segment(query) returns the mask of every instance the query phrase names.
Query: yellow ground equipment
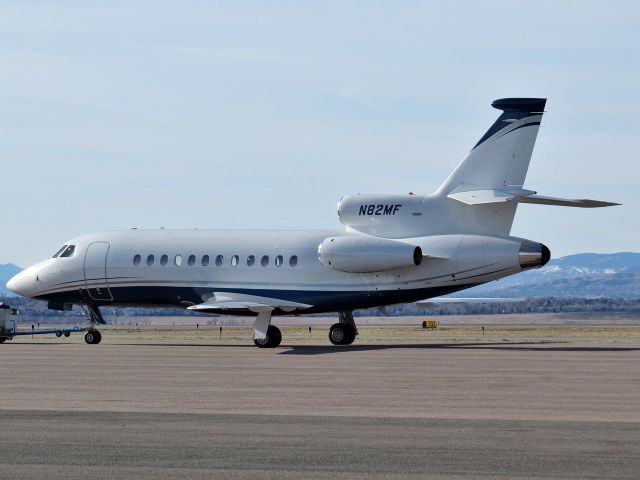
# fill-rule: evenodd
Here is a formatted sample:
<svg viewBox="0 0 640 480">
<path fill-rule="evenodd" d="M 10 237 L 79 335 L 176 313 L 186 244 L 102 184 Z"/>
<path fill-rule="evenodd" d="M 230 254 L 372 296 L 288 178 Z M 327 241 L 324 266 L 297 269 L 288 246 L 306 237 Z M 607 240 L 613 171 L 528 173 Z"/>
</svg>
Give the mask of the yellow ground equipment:
<svg viewBox="0 0 640 480">
<path fill-rule="evenodd" d="M 434 330 L 438 328 L 439 324 L 439 322 L 435 320 L 426 320 L 422 322 L 422 328 L 428 330 Z"/>
</svg>

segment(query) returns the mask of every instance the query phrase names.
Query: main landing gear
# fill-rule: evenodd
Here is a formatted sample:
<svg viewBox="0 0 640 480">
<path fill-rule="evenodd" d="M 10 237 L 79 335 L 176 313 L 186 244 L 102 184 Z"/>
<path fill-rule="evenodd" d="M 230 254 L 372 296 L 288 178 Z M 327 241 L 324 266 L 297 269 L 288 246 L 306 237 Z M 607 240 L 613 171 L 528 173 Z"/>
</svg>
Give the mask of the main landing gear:
<svg viewBox="0 0 640 480">
<path fill-rule="evenodd" d="M 274 348 L 280 345 L 282 339 L 282 335 L 280 329 L 273 325 L 269 325 L 265 338 L 259 339 L 254 336 L 254 344 L 260 348 Z"/>
<path fill-rule="evenodd" d="M 264 311 L 259 313 L 254 324 L 254 344 L 260 348 L 274 348 L 280 345 L 282 339 L 282 335 L 279 328 L 270 324 L 271 320 L 271 311 Z M 353 343 L 358 333 L 356 325 L 351 311 L 339 312 L 339 322 L 331 326 L 329 333 L 329 339 L 332 344 L 337 345 L 349 345 Z"/>
<path fill-rule="evenodd" d="M 280 345 L 282 339 L 282 335 L 279 328 L 270 324 L 271 320 L 271 310 L 259 312 L 254 324 L 254 344 L 260 348 L 274 348 Z"/>
<path fill-rule="evenodd" d="M 353 343 L 358 333 L 353 316 L 352 312 L 348 311 L 339 313 L 339 322 L 332 325 L 329 331 L 329 339 L 332 344 L 337 345 L 349 345 Z"/>
</svg>

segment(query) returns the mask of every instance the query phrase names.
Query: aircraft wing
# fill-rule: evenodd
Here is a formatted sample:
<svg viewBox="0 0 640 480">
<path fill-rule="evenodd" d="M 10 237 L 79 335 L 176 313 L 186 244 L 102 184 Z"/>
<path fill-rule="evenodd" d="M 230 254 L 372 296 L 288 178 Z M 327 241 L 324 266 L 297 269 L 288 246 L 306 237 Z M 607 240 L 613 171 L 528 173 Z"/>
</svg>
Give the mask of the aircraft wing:
<svg viewBox="0 0 640 480">
<path fill-rule="evenodd" d="M 448 297 L 446 298 L 433 298 L 414 302 L 415 305 L 422 306 L 434 306 L 440 304 L 481 304 L 504 303 L 521 303 L 527 300 L 526 298 L 454 298 Z"/>
<path fill-rule="evenodd" d="M 188 310 L 201 312 L 218 313 L 228 310 L 238 310 L 257 313 L 264 312 L 270 312 L 276 309 L 280 309 L 286 312 L 292 312 L 296 310 L 303 310 L 312 307 L 312 305 L 275 298 L 225 292 L 215 293 L 215 296 L 203 303 L 187 307 Z"/>
</svg>

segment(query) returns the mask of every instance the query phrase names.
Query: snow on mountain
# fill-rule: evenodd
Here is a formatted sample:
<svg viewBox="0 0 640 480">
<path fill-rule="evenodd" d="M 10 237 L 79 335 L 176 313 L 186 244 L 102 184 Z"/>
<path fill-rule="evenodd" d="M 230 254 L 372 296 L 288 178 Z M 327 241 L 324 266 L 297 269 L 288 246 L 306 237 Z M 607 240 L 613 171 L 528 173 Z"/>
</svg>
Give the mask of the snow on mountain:
<svg viewBox="0 0 640 480">
<path fill-rule="evenodd" d="M 522 297 L 545 296 L 570 296 L 589 297 L 606 296 L 611 297 L 640 298 L 640 253 L 623 252 L 610 254 L 601 254 L 587 253 L 572 255 L 552 260 L 544 267 L 528 271 L 461 292 L 455 296 L 515 296 Z"/>
</svg>

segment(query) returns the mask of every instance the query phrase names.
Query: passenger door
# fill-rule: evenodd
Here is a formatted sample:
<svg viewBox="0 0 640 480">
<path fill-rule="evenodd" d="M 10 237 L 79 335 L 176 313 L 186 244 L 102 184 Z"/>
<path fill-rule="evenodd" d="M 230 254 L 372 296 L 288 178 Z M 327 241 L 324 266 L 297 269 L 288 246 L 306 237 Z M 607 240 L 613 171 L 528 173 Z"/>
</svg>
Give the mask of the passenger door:
<svg viewBox="0 0 640 480">
<path fill-rule="evenodd" d="M 107 258 L 110 246 L 110 243 L 100 241 L 91 243 L 86 250 L 84 265 L 84 270 L 85 284 L 90 298 L 96 300 L 109 301 L 113 300 L 108 284 L 106 273 L 106 266 Z"/>
</svg>

